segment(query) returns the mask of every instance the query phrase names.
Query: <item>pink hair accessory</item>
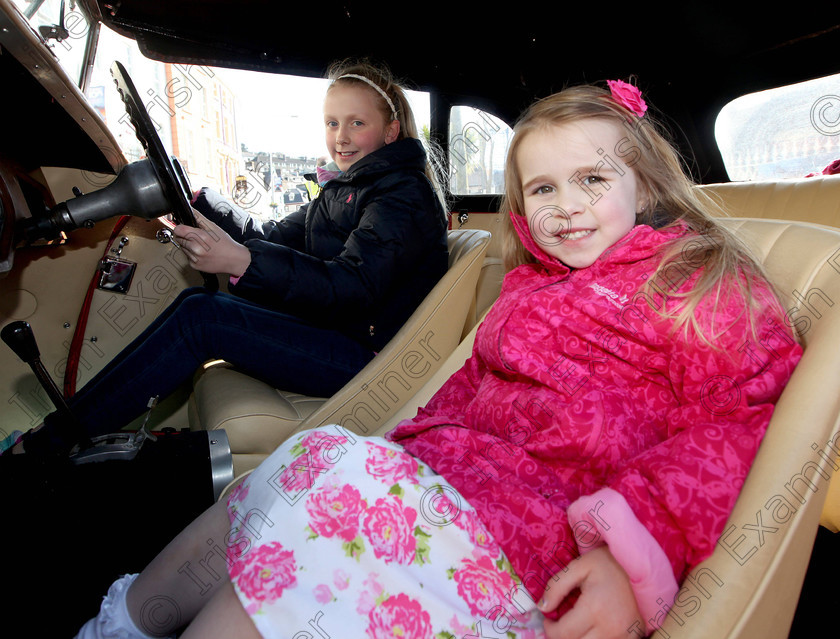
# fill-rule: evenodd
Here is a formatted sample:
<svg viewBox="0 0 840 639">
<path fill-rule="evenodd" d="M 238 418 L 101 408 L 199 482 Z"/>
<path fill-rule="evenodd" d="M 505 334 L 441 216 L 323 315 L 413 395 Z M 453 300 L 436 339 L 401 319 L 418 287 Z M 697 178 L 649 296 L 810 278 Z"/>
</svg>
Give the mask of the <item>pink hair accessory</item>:
<svg viewBox="0 0 840 639">
<path fill-rule="evenodd" d="M 630 84 L 620 80 L 608 80 L 607 84 L 614 100 L 618 103 L 634 113 L 641 118 L 645 113 L 648 107 L 642 97 L 638 88 Z"/>
</svg>

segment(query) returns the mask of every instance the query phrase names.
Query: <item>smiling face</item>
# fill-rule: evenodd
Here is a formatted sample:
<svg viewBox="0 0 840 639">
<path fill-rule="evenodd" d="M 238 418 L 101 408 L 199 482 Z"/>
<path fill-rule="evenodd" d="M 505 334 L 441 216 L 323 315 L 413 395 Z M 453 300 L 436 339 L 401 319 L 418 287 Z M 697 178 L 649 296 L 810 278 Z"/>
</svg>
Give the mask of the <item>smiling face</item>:
<svg viewBox="0 0 840 639">
<path fill-rule="evenodd" d="M 643 208 L 645 198 L 634 171 L 615 157 L 614 151 L 625 134 L 617 124 L 605 119 L 589 118 L 573 122 L 545 126 L 528 132 L 520 144 L 516 159 L 522 190 L 525 213 L 531 235 L 544 252 L 558 259 L 571 268 L 585 268 L 593 264 L 603 252 L 627 234 L 636 225 L 636 213 Z"/>
<path fill-rule="evenodd" d="M 374 90 L 360 85 L 346 83 L 331 86 L 327 93 L 324 103 L 324 117 L 326 132 L 326 144 L 331 157 L 342 171 L 348 170 L 352 165 L 363 157 L 396 140 L 399 129 L 399 121 L 387 122 L 383 115 L 381 106 L 382 98 L 376 94 Z"/>
</svg>

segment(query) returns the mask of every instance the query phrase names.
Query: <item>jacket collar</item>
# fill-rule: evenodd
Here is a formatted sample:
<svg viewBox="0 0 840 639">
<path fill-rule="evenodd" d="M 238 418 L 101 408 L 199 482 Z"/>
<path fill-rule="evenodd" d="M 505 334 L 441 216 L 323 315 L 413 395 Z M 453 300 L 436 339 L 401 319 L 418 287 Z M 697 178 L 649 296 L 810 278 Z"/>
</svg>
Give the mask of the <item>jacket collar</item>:
<svg viewBox="0 0 840 639">
<path fill-rule="evenodd" d="M 335 162 L 331 162 L 323 167 L 316 167 L 316 172 L 313 177 L 312 174 L 307 174 L 303 177 L 312 176 L 314 181 L 317 182 L 319 186 L 323 187 L 327 182 L 340 176 L 344 173 L 340 170 L 339 170 Z"/>
<path fill-rule="evenodd" d="M 339 177 L 334 179 L 341 180 L 348 180 L 362 174 L 372 174 L 405 169 L 424 170 L 426 162 L 426 153 L 420 140 L 413 138 L 407 138 L 388 144 L 365 156 L 355 163 Z"/>
<path fill-rule="evenodd" d="M 590 268 L 610 264 L 632 263 L 649 257 L 665 243 L 678 237 L 688 232 L 688 228 L 683 222 L 678 224 L 660 229 L 655 229 L 648 225 L 638 225 L 617 242 L 604 251 Z M 558 259 L 547 254 L 531 236 L 525 216 L 516 215 L 509 212 L 515 230 L 524 246 L 537 259 L 538 263 L 551 273 L 563 275 L 568 273 L 572 270 Z"/>
</svg>

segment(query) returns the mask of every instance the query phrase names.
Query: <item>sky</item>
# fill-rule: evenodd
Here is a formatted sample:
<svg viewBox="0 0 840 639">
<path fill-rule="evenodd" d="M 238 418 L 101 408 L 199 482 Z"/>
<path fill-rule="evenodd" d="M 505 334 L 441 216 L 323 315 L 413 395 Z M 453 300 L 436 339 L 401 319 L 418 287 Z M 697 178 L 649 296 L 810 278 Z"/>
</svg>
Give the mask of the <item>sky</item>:
<svg viewBox="0 0 840 639">
<path fill-rule="evenodd" d="M 326 83 L 323 79 L 304 78 L 263 73 L 236 71 L 228 69 L 215 69 L 223 80 L 236 96 L 236 122 L 239 141 L 252 151 L 271 150 L 297 156 L 317 157 L 326 153 L 323 130 L 322 107 Z"/>
<path fill-rule="evenodd" d="M 324 95 L 328 84 L 327 80 L 227 69 L 214 69 L 236 96 L 236 118 L 239 141 L 252 151 L 265 151 L 272 150 L 294 156 L 318 157 L 326 154 L 322 113 Z M 419 128 L 429 122 L 429 100 L 426 94 L 409 92 L 409 97 Z"/>
</svg>

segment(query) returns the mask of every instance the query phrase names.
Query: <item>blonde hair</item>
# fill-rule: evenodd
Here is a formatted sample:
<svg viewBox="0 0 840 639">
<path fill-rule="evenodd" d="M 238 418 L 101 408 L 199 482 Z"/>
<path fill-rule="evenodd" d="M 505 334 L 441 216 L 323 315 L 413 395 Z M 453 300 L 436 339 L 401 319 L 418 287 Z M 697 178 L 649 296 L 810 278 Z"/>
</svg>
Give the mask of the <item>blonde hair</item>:
<svg viewBox="0 0 840 639">
<path fill-rule="evenodd" d="M 360 60 L 345 60 L 334 63 L 327 72 L 327 78 L 332 81 L 327 90 L 337 85 L 346 85 L 363 87 L 377 97 L 385 124 L 396 118 L 401 123 L 396 141 L 408 138 L 419 139 L 423 144 L 427 157 L 425 173 L 431 184 L 446 214 L 446 172 L 443 168 L 441 151 L 432 141 L 420 135 L 416 123 L 415 118 L 404 88 L 391 73 L 387 66 L 373 63 L 365 59 Z"/>
<path fill-rule="evenodd" d="M 628 132 L 617 147 L 624 162 L 634 173 L 640 187 L 647 196 L 647 205 L 637 216 L 637 223 L 663 228 L 684 224 L 693 231 L 663 245 L 659 267 L 643 286 L 651 286 L 661 295 L 678 299 L 680 303 L 667 310 L 665 304 L 650 306 L 661 315 L 674 318 L 674 330 L 691 328 L 705 341 L 723 333 L 728 327 L 712 328 L 712 336 L 706 335 L 697 322 L 695 310 L 705 296 L 712 295 L 715 309 L 726 289 L 732 284 L 748 303 L 749 320 L 755 333 L 754 311 L 759 306 L 752 298 L 753 283 L 759 278 L 769 282 L 761 265 L 742 242 L 717 221 L 723 211 L 691 181 L 679 155 L 662 126 L 652 119 L 649 111 L 641 118 L 614 100 L 609 90 L 591 85 L 569 88 L 536 102 L 524 113 L 515 126 L 505 165 L 505 194 L 501 204 L 506 224 L 503 239 L 504 260 L 507 269 L 536 260 L 521 243 L 507 213 L 524 216 L 522 183 L 516 160 L 521 141 L 532 133 L 552 126 L 593 118 L 612 121 Z M 682 292 L 677 290 L 696 271 L 703 267 L 692 289 Z"/>
</svg>

